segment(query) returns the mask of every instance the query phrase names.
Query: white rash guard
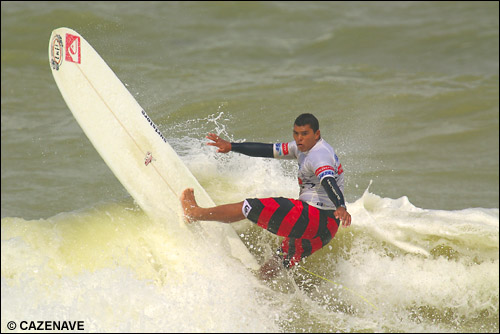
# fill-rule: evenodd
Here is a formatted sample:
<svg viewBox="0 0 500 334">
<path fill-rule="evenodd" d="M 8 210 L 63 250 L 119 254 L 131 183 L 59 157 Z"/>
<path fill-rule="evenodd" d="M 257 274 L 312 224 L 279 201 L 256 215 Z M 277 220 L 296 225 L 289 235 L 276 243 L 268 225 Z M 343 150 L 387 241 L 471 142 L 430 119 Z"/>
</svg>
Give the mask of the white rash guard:
<svg viewBox="0 0 500 334">
<path fill-rule="evenodd" d="M 273 145 L 273 152 L 274 158 L 283 159 L 297 159 L 299 164 L 298 179 L 300 190 L 299 200 L 304 201 L 311 205 L 321 209 L 337 209 L 335 205 L 329 197 L 321 183 L 324 178 L 329 176 L 334 178 L 343 196 L 344 190 L 344 177 L 343 170 L 335 151 L 326 141 L 320 139 L 308 152 L 301 152 L 294 141 L 286 143 L 277 143 Z"/>
</svg>

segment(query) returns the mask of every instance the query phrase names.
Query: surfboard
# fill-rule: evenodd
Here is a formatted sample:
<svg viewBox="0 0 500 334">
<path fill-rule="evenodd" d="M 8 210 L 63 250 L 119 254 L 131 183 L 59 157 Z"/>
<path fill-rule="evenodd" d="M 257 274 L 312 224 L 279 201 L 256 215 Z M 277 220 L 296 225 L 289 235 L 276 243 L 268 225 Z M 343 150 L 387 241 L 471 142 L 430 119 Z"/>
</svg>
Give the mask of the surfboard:
<svg viewBox="0 0 500 334">
<path fill-rule="evenodd" d="M 159 128 L 147 114 L 107 64 L 87 41 L 74 30 L 63 27 L 52 31 L 48 48 L 50 66 L 56 83 L 68 107 L 88 138 L 107 165 L 144 212 L 154 220 L 159 220 L 173 213 L 182 216 L 182 209 L 179 199 L 181 192 L 188 187 L 194 188 L 198 203 L 204 207 L 216 205 L 169 144 Z M 258 264 L 231 226 L 226 224 L 217 224 L 227 243 L 232 256 L 242 261 L 248 268 L 257 269 Z M 214 228 L 209 224 L 200 224 L 205 229 Z"/>
</svg>

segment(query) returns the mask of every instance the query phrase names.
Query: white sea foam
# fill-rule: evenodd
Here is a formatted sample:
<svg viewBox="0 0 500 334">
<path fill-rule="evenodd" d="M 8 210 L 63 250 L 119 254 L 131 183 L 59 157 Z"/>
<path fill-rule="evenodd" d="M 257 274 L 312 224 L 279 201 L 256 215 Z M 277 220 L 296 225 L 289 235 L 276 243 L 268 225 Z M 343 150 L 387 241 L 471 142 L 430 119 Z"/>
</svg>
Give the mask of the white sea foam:
<svg viewBox="0 0 500 334">
<path fill-rule="evenodd" d="M 178 216 L 166 217 L 164 222 L 152 222 L 132 203 L 106 203 L 69 213 L 62 213 L 50 218 L 30 221 L 19 218 L 2 218 L 2 330 L 8 321 L 37 320 L 84 320 L 86 331 L 260 332 L 318 330 L 361 331 L 453 331 L 471 329 L 487 331 L 495 326 L 494 315 L 498 310 L 499 273 L 498 250 L 498 209 L 474 208 L 456 211 L 430 210 L 416 207 L 405 197 L 394 199 L 380 197 L 367 190 L 363 196 L 347 206 L 354 220 L 349 230 L 341 228 L 330 244 L 301 264 L 322 279 L 295 268 L 281 279 L 267 284 L 260 282 L 237 260 L 231 257 L 222 244 L 206 238 L 195 229 L 171 228 L 182 225 Z M 246 197 L 271 196 L 296 197 L 298 190 L 295 177 L 295 165 L 274 160 L 254 158 L 232 153 L 222 156 L 198 139 L 186 138 L 173 144 L 181 153 L 183 159 L 218 204 L 239 201 Z M 280 239 L 246 221 L 234 225 L 253 254 L 261 261 L 270 256 Z M 491 327 L 475 328 L 476 319 L 493 318 Z"/>
</svg>

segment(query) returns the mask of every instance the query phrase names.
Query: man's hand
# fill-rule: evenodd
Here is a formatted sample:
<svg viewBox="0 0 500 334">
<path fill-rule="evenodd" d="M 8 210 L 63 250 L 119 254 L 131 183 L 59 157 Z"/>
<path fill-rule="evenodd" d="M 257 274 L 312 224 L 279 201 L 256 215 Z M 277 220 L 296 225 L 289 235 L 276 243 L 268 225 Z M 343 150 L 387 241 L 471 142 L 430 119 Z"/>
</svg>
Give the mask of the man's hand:
<svg viewBox="0 0 500 334">
<path fill-rule="evenodd" d="M 227 141 L 222 139 L 218 136 L 216 134 L 210 133 L 209 133 L 206 138 L 213 141 L 214 142 L 210 142 L 206 145 L 215 146 L 219 148 L 217 152 L 220 153 L 227 153 L 232 150 L 231 149 L 231 143 Z"/>
<path fill-rule="evenodd" d="M 339 207 L 334 213 L 335 217 L 341 221 L 343 227 L 347 227 L 351 225 L 351 216 L 344 207 Z"/>
</svg>

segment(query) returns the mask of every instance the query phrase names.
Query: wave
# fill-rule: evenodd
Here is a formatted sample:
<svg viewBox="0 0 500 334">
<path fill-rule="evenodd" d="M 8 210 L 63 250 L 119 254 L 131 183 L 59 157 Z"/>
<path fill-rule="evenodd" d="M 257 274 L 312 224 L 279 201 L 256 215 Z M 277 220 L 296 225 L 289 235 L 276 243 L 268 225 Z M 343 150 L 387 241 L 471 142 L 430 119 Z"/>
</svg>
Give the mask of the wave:
<svg viewBox="0 0 500 334">
<path fill-rule="evenodd" d="M 274 281 L 262 282 L 227 251 L 222 241 L 203 234 L 195 227 L 186 227 L 179 215 L 173 214 L 162 221 L 151 221 L 138 206 L 128 200 L 103 203 L 76 211 L 58 214 L 46 219 L 28 220 L 8 216 L 1 220 L 1 242 L 2 330 L 6 329 L 7 321 L 62 320 L 83 321 L 87 331 L 153 332 L 162 331 L 191 332 L 368 331 L 404 331 L 417 332 L 468 331 L 479 332 L 498 331 L 499 281 L 499 209 L 432 210 L 416 207 L 404 196 L 397 199 L 385 198 L 371 192 L 369 184 L 363 196 L 346 205 L 354 220 L 349 229 L 341 228 L 331 243 Z M 240 201 L 246 197 L 280 196 L 295 197 L 298 191 L 295 178 L 296 164 L 268 159 L 257 159 L 235 154 L 221 155 L 197 140 L 187 136 L 170 142 L 213 199 L 219 204 Z M 278 245 L 281 239 L 246 221 L 232 224 L 242 240 L 260 263 L 266 260 Z"/>
</svg>

